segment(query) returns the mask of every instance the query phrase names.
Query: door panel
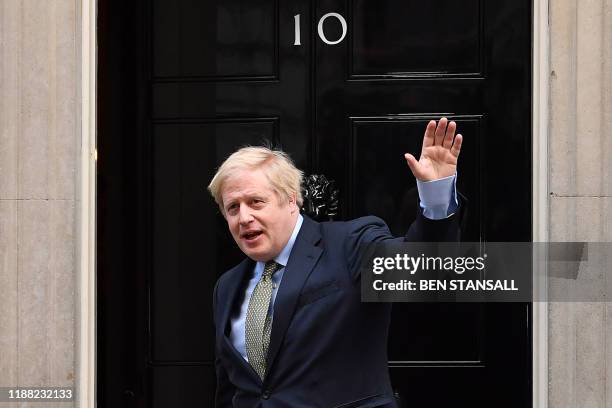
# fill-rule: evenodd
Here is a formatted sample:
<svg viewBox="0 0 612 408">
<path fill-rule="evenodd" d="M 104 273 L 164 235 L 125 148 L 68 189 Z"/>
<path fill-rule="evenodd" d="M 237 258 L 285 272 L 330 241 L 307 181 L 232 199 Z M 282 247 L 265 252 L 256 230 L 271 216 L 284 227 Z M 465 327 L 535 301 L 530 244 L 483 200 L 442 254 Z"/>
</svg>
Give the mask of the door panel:
<svg viewBox="0 0 612 408">
<path fill-rule="evenodd" d="M 216 271 L 228 269 L 240 255 L 218 210 L 205 195 L 205 189 L 215 170 L 236 146 L 259 143 L 263 138 L 275 142 L 278 138 L 278 118 L 271 119 L 213 120 L 197 123 L 156 123 L 153 128 L 152 151 L 153 162 L 152 197 L 152 246 L 151 297 L 152 360 L 156 362 L 171 361 L 210 361 L 214 360 L 213 339 L 209 334 L 212 326 L 212 303 L 208 294 L 212 293 Z M 206 258 L 202 257 L 202 248 L 206 248 Z"/>
<path fill-rule="evenodd" d="M 380 216 L 386 221 L 393 234 L 399 236 L 404 234 L 407 226 L 415 219 L 418 197 L 415 180 L 407 167 L 403 154 L 407 151 L 417 155 L 421 148 L 424 130 L 429 120 L 438 120 L 442 114 L 428 115 L 416 114 L 382 115 L 374 117 L 348 117 L 349 139 L 344 153 L 350 166 L 347 170 L 348 176 L 346 189 L 350 194 L 345 201 L 345 208 L 354 217 L 372 214 Z M 448 116 L 455 120 L 462 133 L 469 137 L 462 149 L 459 168 L 460 179 L 459 190 L 468 197 L 478 197 L 480 192 L 480 138 L 481 130 L 484 125 L 482 116 Z M 469 223 L 461 233 L 466 241 L 468 236 L 478 240 L 480 230 L 478 223 Z M 470 216 L 479 221 L 479 208 L 477 200 L 470 200 Z"/>
<path fill-rule="evenodd" d="M 201 1 L 193 0 L 171 1 L 157 0 L 153 2 L 153 19 L 151 28 L 153 39 L 153 75 L 155 79 L 175 82 L 189 80 L 247 80 L 252 79 L 277 80 L 279 71 L 278 62 L 279 43 L 278 38 L 278 1 L 260 0 L 252 0 L 248 2 L 237 0 Z"/>
<path fill-rule="evenodd" d="M 145 406 L 155 408 L 178 407 L 214 407 L 214 389 L 216 382 L 214 374 L 207 365 L 193 365 L 189 366 L 179 365 L 175 363 L 174 365 L 160 366 L 151 371 L 150 386 L 150 395 Z"/>
<path fill-rule="evenodd" d="M 448 1 L 438 0 L 423 2 L 408 2 L 400 0 L 388 0 L 377 2 L 363 1 L 350 1 L 346 6 L 340 3 L 335 4 L 336 10 L 346 7 L 348 19 L 353 34 L 350 39 L 348 72 L 350 79 L 372 79 L 377 78 L 438 76 L 442 77 L 459 76 L 482 76 L 482 50 L 480 41 L 482 37 L 481 5 L 479 0 Z"/>
</svg>

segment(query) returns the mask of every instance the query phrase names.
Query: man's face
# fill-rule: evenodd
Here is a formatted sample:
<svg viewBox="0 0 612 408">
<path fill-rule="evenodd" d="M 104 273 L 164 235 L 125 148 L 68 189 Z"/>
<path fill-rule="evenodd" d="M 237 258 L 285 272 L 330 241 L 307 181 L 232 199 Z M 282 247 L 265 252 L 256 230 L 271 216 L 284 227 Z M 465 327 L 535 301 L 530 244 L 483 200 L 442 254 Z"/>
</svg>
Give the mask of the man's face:
<svg viewBox="0 0 612 408">
<path fill-rule="evenodd" d="M 245 171 L 236 172 L 224 182 L 221 193 L 223 212 L 230 231 L 237 244 L 244 253 L 253 260 L 265 262 L 276 257 L 288 242 L 296 222 L 298 214 L 298 210 L 294 196 L 287 200 L 281 200 L 272 188 L 265 174 L 261 170 Z"/>
</svg>

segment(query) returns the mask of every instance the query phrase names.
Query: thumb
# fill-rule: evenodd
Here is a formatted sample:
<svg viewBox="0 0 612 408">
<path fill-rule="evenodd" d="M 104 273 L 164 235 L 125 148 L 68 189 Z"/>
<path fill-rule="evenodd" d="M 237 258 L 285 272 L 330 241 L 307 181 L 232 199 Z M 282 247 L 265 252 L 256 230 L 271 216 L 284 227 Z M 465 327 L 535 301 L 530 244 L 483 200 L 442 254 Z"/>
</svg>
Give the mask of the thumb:
<svg viewBox="0 0 612 408">
<path fill-rule="evenodd" d="M 416 176 L 418 166 L 418 162 L 415 158 L 414 156 L 409 153 L 406 153 L 405 156 L 404 156 L 407 162 L 407 163 L 413 174 L 414 175 Z"/>
</svg>

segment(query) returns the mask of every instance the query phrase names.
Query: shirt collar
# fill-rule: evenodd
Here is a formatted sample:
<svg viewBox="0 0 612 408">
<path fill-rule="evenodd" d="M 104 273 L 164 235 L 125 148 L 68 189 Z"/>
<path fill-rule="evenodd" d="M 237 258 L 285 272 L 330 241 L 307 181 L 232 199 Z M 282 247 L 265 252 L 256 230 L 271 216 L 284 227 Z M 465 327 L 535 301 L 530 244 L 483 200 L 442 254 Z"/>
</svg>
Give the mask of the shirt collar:
<svg viewBox="0 0 612 408">
<path fill-rule="evenodd" d="M 274 260 L 279 264 L 286 266 L 292 249 L 295 243 L 298 234 L 300 229 L 303 222 L 303 218 L 301 214 L 298 214 L 298 218 L 295 226 L 289 240 L 283 249 L 279 254 Z"/>
</svg>

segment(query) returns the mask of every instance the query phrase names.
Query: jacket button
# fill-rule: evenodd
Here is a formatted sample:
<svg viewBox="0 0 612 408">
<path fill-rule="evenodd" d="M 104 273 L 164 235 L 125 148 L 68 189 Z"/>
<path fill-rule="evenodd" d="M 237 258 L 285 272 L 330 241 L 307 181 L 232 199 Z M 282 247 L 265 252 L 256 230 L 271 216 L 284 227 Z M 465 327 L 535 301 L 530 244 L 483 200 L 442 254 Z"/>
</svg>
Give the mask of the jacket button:
<svg viewBox="0 0 612 408">
<path fill-rule="evenodd" d="M 264 392 L 262 394 L 262 398 L 266 400 L 270 398 L 270 391 L 268 390 L 264 390 Z"/>
</svg>

